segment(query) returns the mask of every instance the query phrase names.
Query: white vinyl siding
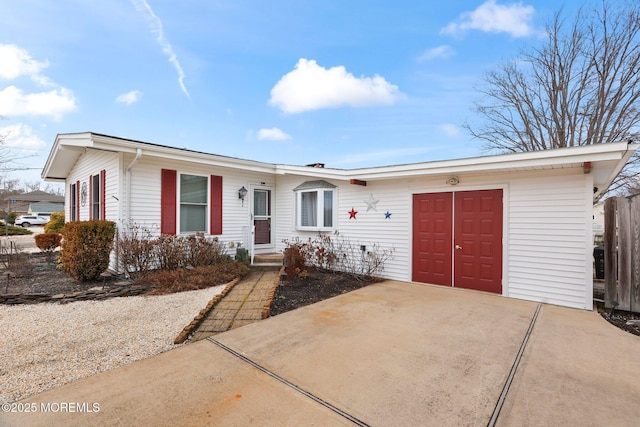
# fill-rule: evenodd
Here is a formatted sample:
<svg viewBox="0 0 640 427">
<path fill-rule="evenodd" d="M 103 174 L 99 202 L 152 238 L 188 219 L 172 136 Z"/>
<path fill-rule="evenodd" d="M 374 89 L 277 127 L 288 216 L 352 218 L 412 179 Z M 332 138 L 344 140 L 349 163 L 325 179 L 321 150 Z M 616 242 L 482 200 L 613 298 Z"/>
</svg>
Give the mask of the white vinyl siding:
<svg viewBox="0 0 640 427">
<path fill-rule="evenodd" d="M 242 187 L 248 188 L 252 185 L 259 189 L 264 181 L 266 187 L 274 184 L 274 178 L 270 175 L 227 168 L 147 157 L 143 155 L 130 171 L 131 177 L 131 192 L 130 215 L 131 220 L 146 227 L 155 233 L 159 233 L 161 217 L 160 206 L 161 189 L 160 184 L 161 169 L 169 169 L 176 170 L 181 175 L 208 176 L 212 175 L 223 176 L 223 193 L 222 197 L 223 215 L 223 230 L 222 235 L 216 235 L 221 241 L 239 243 L 245 246 L 249 243 L 244 241 L 243 227 L 249 227 L 251 219 L 250 203 L 242 202 L 238 196 L 238 190 Z M 125 167 L 134 159 L 133 155 L 126 155 L 123 161 Z"/>
<path fill-rule="evenodd" d="M 418 193 L 503 189 L 503 295 L 512 297 L 573 307 L 591 309 L 591 297 L 592 276 L 588 251 L 593 249 L 584 242 L 591 237 L 591 210 L 587 208 L 592 177 L 583 173 L 582 168 L 570 169 L 512 174 L 501 174 L 462 176 L 457 186 L 446 185 L 446 177 L 424 179 L 369 181 L 366 187 L 330 180 L 332 184 L 337 185 L 340 195 L 336 211 L 335 232 L 355 244 L 367 246 L 367 250 L 376 242 L 380 247 L 394 250 L 392 259 L 387 261 L 382 276 L 390 279 L 411 281 L 412 231 L 412 195 Z M 318 232 L 297 230 L 294 221 L 285 214 L 294 210 L 295 198 L 288 191 L 305 181 L 305 177 L 284 176 L 277 179 L 279 194 L 276 207 L 280 212 L 276 240 L 279 250 L 283 249 L 282 241 L 298 237 L 304 240 L 317 236 Z M 376 210 L 367 210 L 366 202 L 372 197 L 377 201 Z M 352 208 L 357 211 L 356 218 L 348 219 Z M 387 211 L 391 217 L 384 218 Z"/>
<path fill-rule="evenodd" d="M 508 258 L 508 295 L 512 297 L 543 302 L 549 302 L 570 307 L 590 309 L 590 301 L 584 301 L 589 294 L 587 286 L 592 286 L 592 272 L 590 268 L 585 268 L 585 236 L 591 237 L 591 221 L 585 211 L 585 194 L 591 189 L 584 174 L 576 174 L 572 176 L 552 177 L 539 177 L 535 180 L 514 180 L 511 184 L 508 239 L 509 245 Z"/>
<path fill-rule="evenodd" d="M 121 190 L 120 165 L 120 156 L 116 153 L 88 149 L 70 172 L 67 178 L 65 201 L 66 206 L 71 204 L 71 195 L 69 191 L 71 185 L 79 181 L 81 186 L 85 183 L 87 190 L 87 199 L 84 206 L 80 205 L 80 216 L 75 220 L 88 221 L 94 205 L 94 200 L 89 200 L 89 186 L 93 184 L 89 181 L 89 177 L 95 177 L 99 180 L 100 171 L 105 169 L 105 208 L 106 220 L 119 221 L 119 201 L 121 197 L 120 188 Z M 97 193 L 94 189 L 92 193 L 93 198 L 98 197 L 97 203 L 100 203 L 100 194 L 102 185 L 99 185 Z M 93 217 L 102 219 L 98 209 L 98 215 Z M 67 214 L 69 209 L 64 209 Z M 70 221 L 70 217 L 65 220 Z"/>
<path fill-rule="evenodd" d="M 357 250 L 363 244 L 369 252 L 375 243 L 382 249 L 393 250 L 393 258 L 387 261 L 382 275 L 387 278 L 399 280 L 410 280 L 410 265 L 408 261 L 410 254 L 410 219 L 409 198 L 407 194 L 407 182 L 403 180 L 377 182 L 369 182 L 366 187 L 351 184 L 343 181 L 325 180 L 331 184 L 338 186 L 334 191 L 333 202 L 333 226 L 331 231 L 305 230 L 296 226 L 296 219 L 289 214 L 295 211 L 296 195 L 293 189 L 309 179 L 308 177 L 292 176 L 281 176 L 277 178 L 278 197 L 275 205 L 278 212 L 277 233 L 274 239 L 277 245 L 276 250 L 281 251 L 284 247 L 283 240 L 291 240 L 296 237 L 305 240 L 315 237 L 319 234 L 331 236 L 335 238 L 348 240 Z M 377 211 L 371 210 L 367 211 L 365 201 L 369 199 L 371 194 L 381 201 L 377 205 Z M 349 211 L 353 208 L 358 212 L 355 219 L 349 219 Z M 384 218 L 387 211 L 392 215 L 388 218 Z"/>
</svg>

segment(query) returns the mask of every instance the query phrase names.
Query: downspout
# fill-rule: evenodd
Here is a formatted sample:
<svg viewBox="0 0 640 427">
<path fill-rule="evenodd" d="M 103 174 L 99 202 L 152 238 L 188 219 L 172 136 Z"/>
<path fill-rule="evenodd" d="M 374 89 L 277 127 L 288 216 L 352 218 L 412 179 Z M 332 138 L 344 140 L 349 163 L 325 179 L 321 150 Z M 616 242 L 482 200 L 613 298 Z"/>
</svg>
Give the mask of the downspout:
<svg viewBox="0 0 640 427">
<path fill-rule="evenodd" d="M 132 161 L 127 167 L 125 173 L 126 188 L 125 191 L 125 206 L 124 219 L 128 225 L 130 218 L 130 211 L 131 189 L 131 170 L 141 157 L 142 155 L 142 148 L 137 148 L 135 157 Z"/>
</svg>

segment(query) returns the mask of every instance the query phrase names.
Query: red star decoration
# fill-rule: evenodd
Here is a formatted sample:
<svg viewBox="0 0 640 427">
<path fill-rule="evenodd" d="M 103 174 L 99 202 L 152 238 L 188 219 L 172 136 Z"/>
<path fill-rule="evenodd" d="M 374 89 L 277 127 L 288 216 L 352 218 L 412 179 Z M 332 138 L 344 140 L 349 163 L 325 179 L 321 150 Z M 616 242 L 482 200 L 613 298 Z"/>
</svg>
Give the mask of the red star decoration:
<svg viewBox="0 0 640 427">
<path fill-rule="evenodd" d="M 358 212 L 352 207 L 351 211 L 347 213 L 349 213 L 349 219 L 356 219 L 356 215 Z"/>
</svg>

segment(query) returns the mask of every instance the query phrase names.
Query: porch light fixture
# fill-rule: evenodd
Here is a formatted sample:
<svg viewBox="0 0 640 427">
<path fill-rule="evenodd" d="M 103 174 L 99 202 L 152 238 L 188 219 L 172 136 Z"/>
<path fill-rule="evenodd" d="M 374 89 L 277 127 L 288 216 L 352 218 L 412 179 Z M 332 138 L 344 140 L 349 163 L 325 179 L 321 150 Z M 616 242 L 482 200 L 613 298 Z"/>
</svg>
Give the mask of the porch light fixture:
<svg viewBox="0 0 640 427">
<path fill-rule="evenodd" d="M 248 191 L 243 185 L 238 191 L 238 195 L 242 202 L 242 206 L 243 206 L 244 200 L 248 192 Z"/>
<path fill-rule="evenodd" d="M 459 178 L 456 176 L 452 176 L 447 180 L 447 184 L 448 184 L 453 186 L 458 184 L 459 182 Z"/>
</svg>

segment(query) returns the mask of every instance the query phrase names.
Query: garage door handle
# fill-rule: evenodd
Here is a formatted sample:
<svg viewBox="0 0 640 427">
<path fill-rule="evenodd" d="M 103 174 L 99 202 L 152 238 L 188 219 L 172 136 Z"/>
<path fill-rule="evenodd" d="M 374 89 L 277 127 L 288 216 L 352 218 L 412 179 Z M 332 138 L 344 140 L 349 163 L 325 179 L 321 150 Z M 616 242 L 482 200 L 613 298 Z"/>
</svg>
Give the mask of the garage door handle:
<svg viewBox="0 0 640 427">
<path fill-rule="evenodd" d="M 457 244 L 455 246 L 456 251 L 457 250 L 461 250 L 462 248 L 463 247 Z"/>
</svg>

